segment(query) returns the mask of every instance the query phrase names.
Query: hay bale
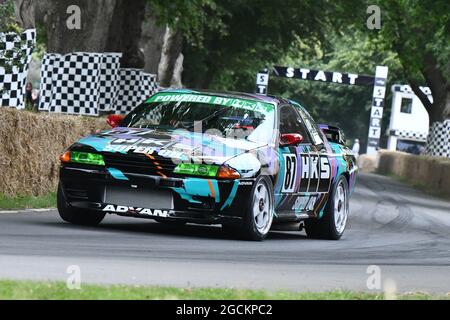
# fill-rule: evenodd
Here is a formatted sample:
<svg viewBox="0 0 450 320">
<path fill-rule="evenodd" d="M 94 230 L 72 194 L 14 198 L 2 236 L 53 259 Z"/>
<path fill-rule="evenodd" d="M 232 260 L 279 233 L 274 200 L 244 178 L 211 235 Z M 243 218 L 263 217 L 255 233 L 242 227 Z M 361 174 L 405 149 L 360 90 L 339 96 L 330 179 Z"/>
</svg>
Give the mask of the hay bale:
<svg viewBox="0 0 450 320">
<path fill-rule="evenodd" d="M 377 170 L 378 162 L 377 155 L 375 155 L 361 154 L 357 159 L 357 161 L 358 167 L 361 172 L 364 172 L 369 173 L 374 172 Z"/>
<path fill-rule="evenodd" d="M 419 156 L 401 152 L 387 151 L 379 151 L 379 159 L 378 172 L 382 174 L 393 175 L 404 178 L 415 184 L 419 184 L 431 191 L 444 195 L 450 196 L 450 159 L 441 157 Z"/>
<path fill-rule="evenodd" d="M 393 174 L 394 169 L 396 166 L 396 160 L 398 157 L 395 152 L 383 150 L 378 151 L 379 160 L 378 167 L 378 172 L 382 174 Z"/>
<path fill-rule="evenodd" d="M 108 128 L 104 118 L 91 118 L 79 116 L 72 116 L 49 114 L 39 114 L 7 108 L 0 108 L 0 193 L 7 196 L 26 195 L 40 195 L 56 190 L 59 170 L 59 156 L 70 145 L 81 137 Z"/>
</svg>

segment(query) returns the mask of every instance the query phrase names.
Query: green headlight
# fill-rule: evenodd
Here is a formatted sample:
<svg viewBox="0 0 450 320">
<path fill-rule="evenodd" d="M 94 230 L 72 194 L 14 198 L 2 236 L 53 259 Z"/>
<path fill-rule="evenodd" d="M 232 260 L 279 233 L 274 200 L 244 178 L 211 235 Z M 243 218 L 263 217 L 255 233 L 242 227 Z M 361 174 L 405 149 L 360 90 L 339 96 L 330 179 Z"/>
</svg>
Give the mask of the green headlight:
<svg viewBox="0 0 450 320">
<path fill-rule="evenodd" d="M 182 163 L 177 165 L 174 170 L 174 173 L 180 174 L 195 175 L 209 177 L 214 177 L 218 174 L 217 173 L 219 167 L 217 165 L 197 164 Z"/>
<path fill-rule="evenodd" d="M 98 154 L 82 152 L 74 151 L 72 151 L 70 155 L 70 161 L 74 163 L 103 166 L 105 165 L 105 163 L 102 155 Z"/>
</svg>

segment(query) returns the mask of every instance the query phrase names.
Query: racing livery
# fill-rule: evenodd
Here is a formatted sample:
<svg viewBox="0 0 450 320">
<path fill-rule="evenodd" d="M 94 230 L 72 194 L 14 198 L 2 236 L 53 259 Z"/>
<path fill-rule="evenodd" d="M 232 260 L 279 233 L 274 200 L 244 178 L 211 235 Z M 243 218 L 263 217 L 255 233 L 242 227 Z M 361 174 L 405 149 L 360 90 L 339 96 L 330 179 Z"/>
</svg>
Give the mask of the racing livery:
<svg viewBox="0 0 450 320">
<path fill-rule="evenodd" d="M 99 224 L 107 213 L 140 218 L 151 218 L 163 223 L 184 223 L 221 224 L 226 231 L 241 235 L 248 239 L 263 240 L 274 223 L 303 222 L 308 236 L 314 238 L 339 239 L 345 230 L 349 211 L 349 197 L 354 189 L 357 168 L 353 154 L 345 145 L 345 138 L 338 128 L 325 125 L 317 125 L 306 110 L 298 103 L 284 98 L 238 93 L 215 93 L 186 90 L 165 90 L 154 95 L 126 116 L 110 115 L 107 120 L 113 129 L 83 138 L 71 146 L 61 157 L 60 180 L 58 191 L 58 210 L 63 220 L 76 224 L 93 225 Z"/>
</svg>

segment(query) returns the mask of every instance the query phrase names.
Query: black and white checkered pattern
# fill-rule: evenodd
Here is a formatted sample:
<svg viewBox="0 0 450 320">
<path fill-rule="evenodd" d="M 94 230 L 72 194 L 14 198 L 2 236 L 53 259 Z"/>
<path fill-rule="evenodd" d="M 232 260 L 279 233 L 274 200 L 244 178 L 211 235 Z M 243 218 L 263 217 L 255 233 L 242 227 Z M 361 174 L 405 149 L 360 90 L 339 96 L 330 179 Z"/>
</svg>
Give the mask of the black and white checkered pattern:
<svg viewBox="0 0 450 320">
<path fill-rule="evenodd" d="M 128 113 L 158 90 L 156 75 L 144 73 L 141 69 L 119 69 L 121 53 L 73 53 L 63 56 L 56 54 L 46 54 L 42 63 L 41 72 L 40 101 L 39 110 L 46 111 L 97 116 L 100 111 L 112 111 L 118 114 Z"/>
<path fill-rule="evenodd" d="M 154 75 L 145 73 L 140 69 L 121 68 L 119 72 L 119 89 L 114 104 L 116 114 L 127 114 L 157 91 L 156 75 Z"/>
<path fill-rule="evenodd" d="M 4 68 L 0 68 L 0 85 L 3 90 L 0 96 L 0 106 L 13 107 L 19 108 L 24 108 L 24 98 L 22 86 L 23 81 L 23 77 L 20 72 L 14 73 L 6 73 Z"/>
<path fill-rule="evenodd" d="M 144 101 L 157 92 L 158 90 L 157 80 L 157 76 L 153 74 L 145 73 L 143 71 L 142 76 L 142 100 Z"/>
<path fill-rule="evenodd" d="M 30 30 L 25 30 L 21 35 L 21 40 L 26 41 L 26 43 L 22 48 L 23 52 L 25 53 L 26 59 L 26 70 L 28 70 L 28 66 L 32 59 L 32 53 L 34 49 L 36 38 L 36 30 L 34 29 L 28 29 Z"/>
<path fill-rule="evenodd" d="M 425 132 L 419 132 L 407 130 L 391 130 L 389 134 L 397 137 L 426 142 L 428 134 Z"/>
<path fill-rule="evenodd" d="M 119 74 L 121 53 L 104 53 L 103 55 L 101 68 L 100 73 L 100 78 L 99 95 L 98 106 L 100 111 L 109 111 L 113 110 L 113 104 L 118 90 L 119 82 Z"/>
<path fill-rule="evenodd" d="M 59 60 L 62 55 L 58 54 L 48 53 L 44 55 L 43 60 L 41 66 L 41 77 L 39 97 L 39 111 L 47 111 L 50 109 L 52 97 L 53 79 L 52 80 L 53 74 L 53 70 L 56 64 Z"/>
<path fill-rule="evenodd" d="M 7 73 L 4 67 L 0 67 L 0 89 L 2 89 L 0 96 L 0 106 L 4 106 L 15 107 L 20 109 L 25 107 L 24 101 L 26 80 L 27 76 L 29 63 L 31 62 L 33 49 L 35 45 L 36 33 L 36 29 L 28 29 L 21 34 L 9 33 L 0 33 L 0 58 L 5 60 L 14 59 L 18 59 L 18 66 L 14 66 L 11 71 Z"/>
<path fill-rule="evenodd" d="M 119 70 L 119 82 L 118 91 L 114 102 L 115 110 L 115 114 L 126 114 L 132 110 L 142 102 L 142 93 L 141 89 L 142 77 L 142 70 L 138 69 L 127 68 L 123 68 Z"/>
<path fill-rule="evenodd" d="M 158 87 L 156 79 L 157 79 L 157 76 L 153 74 L 143 73 L 142 90 L 143 95 L 142 97 L 142 101 L 145 101 L 154 94 L 158 92 Z M 154 125 L 158 125 L 161 119 L 161 113 L 159 112 L 150 112 L 146 115 L 147 120 L 151 120 Z"/>
<path fill-rule="evenodd" d="M 391 88 L 396 92 L 401 92 L 410 94 L 414 94 L 413 90 L 412 89 L 409 85 L 404 85 L 396 84 Z M 432 95 L 431 90 L 429 87 L 425 87 L 421 86 L 419 87 L 422 92 L 428 96 Z"/>
<path fill-rule="evenodd" d="M 102 60 L 102 54 L 94 53 L 71 53 L 60 57 L 54 66 L 52 77 L 52 95 L 50 107 L 51 112 L 86 115 L 98 115 L 98 104 L 100 76 L 100 72 Z"/>
<path fill-rule="evenodd" d="M 450 120 L 447 120 L 443 122 L 435 122 L 432 124 L 428 138 L 427 146 L 426 150 L 426 154 L 433 156 L 446 157 L 450 157 Z"/>
</svg>

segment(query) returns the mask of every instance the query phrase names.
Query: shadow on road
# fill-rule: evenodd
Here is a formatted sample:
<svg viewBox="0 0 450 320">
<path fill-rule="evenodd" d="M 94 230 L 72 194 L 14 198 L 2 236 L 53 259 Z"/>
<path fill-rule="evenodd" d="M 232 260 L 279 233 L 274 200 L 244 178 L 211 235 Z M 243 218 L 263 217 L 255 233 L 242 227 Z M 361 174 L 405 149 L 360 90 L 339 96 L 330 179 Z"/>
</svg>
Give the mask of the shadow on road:
<svg viewBox="0 0 450 320">
<path fill-rule="evenodd" d="M 220 226 L 214 225 L 198 225 L 192 224 L 180 225 L 168 225 L 152 221 L 134 222 L 129 222 L 125 221 L 121 223 L 114 219 L 114 221 L 109 221 L 105 220 L 105 222 L 96 227 L 79 226 L 63 222 L 37 222 L 40 224 L 44 224 L 50 227 L 61 228 L 65 228 L 75 230 L 98 231 L 104 232 L 125 233 L 131 233 L 137 235 L 149 235 L 149 234 L 162 236 L 179 237 L 199 238 L 223 240 L 243 240 L 236 234 L 230 234 L 223 231 Z M 269 233 L 267 240 L 293 240 L 306 239 L 306 236 L 298 231 L 280 231 L 276 230 Z"/>
</svg>

